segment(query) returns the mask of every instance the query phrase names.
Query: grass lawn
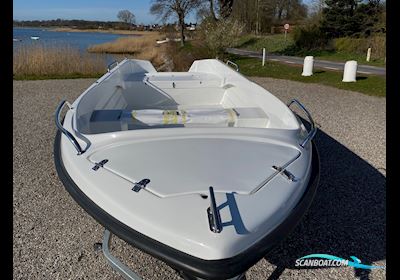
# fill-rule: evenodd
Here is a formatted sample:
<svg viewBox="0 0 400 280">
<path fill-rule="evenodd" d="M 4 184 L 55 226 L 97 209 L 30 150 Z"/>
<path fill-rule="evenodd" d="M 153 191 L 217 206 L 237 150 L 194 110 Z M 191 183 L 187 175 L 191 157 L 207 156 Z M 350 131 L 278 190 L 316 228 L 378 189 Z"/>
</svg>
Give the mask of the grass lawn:
<svg viewBox="0 0 400 280">
<path fill-rule="evenodd" d="M 263 48 L 266 48 L 266 52 L 269 53 L 281 52 L 290 47 L 293 46 L 294 42 L 291 36 L 287 36 L 286 41 L 283 34 L 277 34 L 275 35 L 261 36 L 249 35 L 245 35 L 240 38 L 234 47 L 255 51 L 259 51 L 261 52 Z"/>
<path fill-rule="evenodd" d="M 369 62 L 366 61 L 366 55 L 354 54 L 337 52 L 335 51 L 311 51 L 309 52 L 294 52 L 296 53 L 292 54 L 289 52 L 283 52 L 283 54 L 301 56 L 301 57 L 309 55 L 314 56 L 314 59 L 332 61 L 343 62 L 351 60 L 355 60 L 359 63 L 358 64 L 374 66 L 385 67 L 386 65 L 384 59 L 374 59 L 372 54 Z"/>
<path fill-rule="evenodd" d="M 329 71 L 318 69 L 314 69 L 314 76 L 306 77 L 301 76 L 302 70 L 302 66 L 287 65 L 277 62 L 267 62 L 263 68 L 261 65 L 261 60 L 254 58 L 247 58 L 229 55 L 229 59 L 233 61 L 239 65 L 241 73 L 248 76 L 269 77 L 274 78 L 291 80 L 308 83 L 316 83 L 334 87 L 341 89 L 355 91 L 370 95 L 384 97 L 386 96 L 386 79 L 385 77 L 370 75 L 357 75 L 357 82 L 344 83 L 342 82 L 343 72 Z"/>
</svg>

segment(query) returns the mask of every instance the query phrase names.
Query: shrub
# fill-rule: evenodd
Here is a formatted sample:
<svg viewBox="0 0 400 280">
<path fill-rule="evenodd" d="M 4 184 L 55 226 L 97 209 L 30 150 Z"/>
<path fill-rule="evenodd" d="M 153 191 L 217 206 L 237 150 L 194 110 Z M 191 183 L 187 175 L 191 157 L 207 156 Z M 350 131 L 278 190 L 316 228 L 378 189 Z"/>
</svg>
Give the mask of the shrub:
<svg viewBox="0 0 400 280">
<path fill-rule="evenodd" d="M 197 40 L 187 41 L 184 47 L 180 47 L 180 43 L 176 42 L 171 42 L 167 43 L 166 55 L 169 59 L 170 65 L 165 71 L 188 71 L 193 62 L 194 61 L 200 59 L 204 59 L 212 57 L 212 54 L 208 48 L 204 46 L 204 42 Z"/>
<path fill-rule="evenodd" d="M 328 47 L 329 41 L 325 34 L 321 31 L 319 27 L 315 25 L 308 25 L 310 26 L 299 27 L 294 29 L 293 34 L 293 38 L 296 47 L 305 50 L 309 50 L 324 49 Z"/>
<path fill-rule="evenodd" d="M 229 19 L 222 19 L 215 21 L 208 19 L 204 20 L 201 26 L 202 37 L 206 46 L 207 46 L 215 57 L 224 53 L 225 48 L 234 46 L 237 42 L 239 40 L 239 36 L 243 33 L 244 29 L 244 25 L 239 22 L 239 21 L 228 18 Z"/>
<path fill-rule="evenodd" d="M 372 57 L 377 58 L 384 58 L 386 54 L 386 36 L 373 36 L 368 38 L 354 38 L 346 37 L 334 39 L 334 47 L 337 52 L 347 53 L 362 54 L 360 55 L 366 54 L 368 48 L 371 47 L 372 51 Z"/>
</svg>

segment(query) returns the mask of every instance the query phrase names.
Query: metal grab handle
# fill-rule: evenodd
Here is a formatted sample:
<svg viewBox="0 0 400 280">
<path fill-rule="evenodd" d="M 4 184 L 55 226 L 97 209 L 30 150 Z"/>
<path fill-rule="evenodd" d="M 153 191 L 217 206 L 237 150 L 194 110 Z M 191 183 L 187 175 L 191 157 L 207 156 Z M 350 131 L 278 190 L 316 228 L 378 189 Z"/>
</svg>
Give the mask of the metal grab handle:
<svg viewBox="0 0 400 280">
<path fill-rule="evenodd" d="M 287 106 L 290 108 L 291 105 L 294 104 L 298 105 L 298 106 L 307 116 L 309 120 L 311 125 L 311 129 L 309 132 L 307 136 L 304 140 L 300 145 L 300 146 L 304 148 L 307 143 L 311 140 L 312 140 L 315 135 L 317 131 L 317 128 L 315 127 L 315 123 L 310 113 L 301 102 L 300 102 L 296 99 L 294 99 L 290 101 Z"/>
<path fill-rule="evenodd" d="M 57 127 L 69 140 L 74 146 L 78 153 L 76 154 L 80 155 L 84 152 L 78 142 L 72 134 L 64 128 L 60 121 L 60 114 L 62 109 L 66 103 L 66 102 L 64 99 L 58 106 L 55 113 L 55 122 Z"/>
<path fill-rule="evenodd" d="M 226 63 L 228 66 L 229 64 L 235 66 L 237 72 L 239 72 L 239 68 L 238 64 L 235 63 L 229 60 L 227 60 Z"/>
<path fill-rule="evenodd" d="M 210 202 L 210 206 L 207 210 L 210 226 L 211 231 L 215 232 L 213 233 L 218 233 L 222 231 L 222 225 L 221 220 L 216 204 L 214 192 L 213 187 L 210 186 L 209 189 Z"/>
<path fill-rule="evenodd" d="M 107 66 L 107 71 L 109 72 L 115 67 L 111 67 L 115 64 L 116 67 L 118 65 L 118 61 L 114 60 L 116 61 L 114 61 Z"/>
</svg>

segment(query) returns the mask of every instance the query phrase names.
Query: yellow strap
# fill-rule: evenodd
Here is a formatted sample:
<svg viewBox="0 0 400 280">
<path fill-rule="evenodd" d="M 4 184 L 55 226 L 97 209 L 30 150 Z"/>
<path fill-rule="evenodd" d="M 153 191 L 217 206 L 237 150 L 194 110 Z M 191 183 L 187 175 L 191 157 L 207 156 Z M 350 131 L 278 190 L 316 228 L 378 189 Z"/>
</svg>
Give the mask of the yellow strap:
<svg viewBox="0 0 400 280">
<path fill-rule="evenodd" d="M 235 115 L 233 110 L 231 109 L 226 110 L 228 111 L 229 117 L 229 123 L 234 123 L 235 119 Z"/>
<path fill-rule="evenodd" d="M 185 124 L 186 122 L 186 113 L 187 115 L 186 111 L 182 110 L 180 112 L 182 116 L 182 123 Z"/>
<path fill-rule="evenodd" d="M 169 116 L 168 111 L 164 111 L 163 114 L 163 124 L 168 124 L 169 120 Z"/>
<path fill-rule="evenodd" d="M 132 111 L 131 114 L 132 117 L 135 122 L 137 113 L 136 111 Z"/>
</svg>

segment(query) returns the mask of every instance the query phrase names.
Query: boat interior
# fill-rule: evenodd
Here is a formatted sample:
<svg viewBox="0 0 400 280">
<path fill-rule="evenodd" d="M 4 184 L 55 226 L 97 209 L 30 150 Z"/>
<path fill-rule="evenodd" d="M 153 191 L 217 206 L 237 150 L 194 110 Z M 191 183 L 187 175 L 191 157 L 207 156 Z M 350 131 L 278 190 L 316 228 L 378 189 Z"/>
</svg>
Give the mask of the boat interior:
<svg viewBox="0 0 400 280">
<path fill-rule="evenodd" d="M 188 72 L 157 72 L 150 62 L 139 60 L 125 60 L 107 76 L 102 78 L 82 96 L 77 107 L 77 127 L 79 132 L 86 134 L 91 134 L 140 129 L 178 127 L 241 127 L 264 128 L 280 128 L 293 129 L 298 127 L 298 123 L 294 121 L 289 109 L 284 106 L 273 96 L 255 84 L 250 82 L 244 77 L 222 62 L 215 59 L 195 61 Z"/>
</svg>

